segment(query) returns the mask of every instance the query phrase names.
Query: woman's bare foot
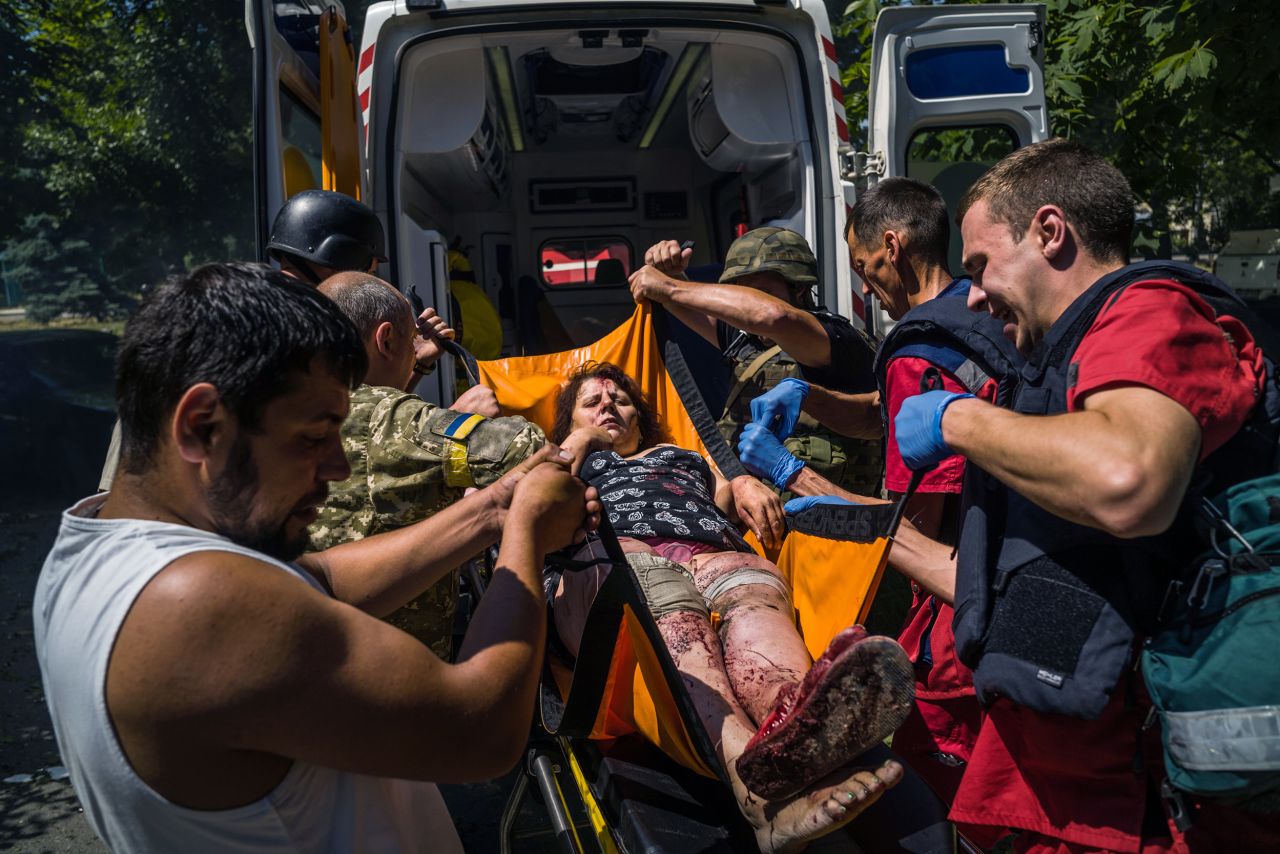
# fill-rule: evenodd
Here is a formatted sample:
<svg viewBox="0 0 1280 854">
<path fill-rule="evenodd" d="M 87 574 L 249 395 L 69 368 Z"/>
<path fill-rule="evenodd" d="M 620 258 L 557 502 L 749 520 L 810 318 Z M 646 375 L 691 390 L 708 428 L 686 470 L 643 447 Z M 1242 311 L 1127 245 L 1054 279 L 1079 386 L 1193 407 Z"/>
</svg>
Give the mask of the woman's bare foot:
<svg viewBox="0 0 1280 854">
<path fill-rule="evenodd" d="M 903 769 L 897 762 L 888 761 L 878 768 L 861 770 L 851 773 L 844 769 L 819 782 L 793 798 L 780 802 L 766 801 L 746 790 L 735 774 L 732 779 L 742 812 L 755 831 L 757 844 L 762 854 L 800 851 L 808 842 L 834 831 L 851 821 L 902 779 Z"/>
</svg>

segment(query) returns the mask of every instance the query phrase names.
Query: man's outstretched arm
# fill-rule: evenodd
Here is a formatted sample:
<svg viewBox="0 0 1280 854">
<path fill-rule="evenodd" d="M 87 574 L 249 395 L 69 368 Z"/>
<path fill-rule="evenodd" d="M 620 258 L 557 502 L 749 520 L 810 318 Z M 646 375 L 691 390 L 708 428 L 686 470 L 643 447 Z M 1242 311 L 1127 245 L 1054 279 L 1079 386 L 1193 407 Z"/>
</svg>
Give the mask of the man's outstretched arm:
<svg viewBox="0 0 1280 854">
<path fill-rule="evenodd" d="M 803 402 L 802 411 L 808 414 L 832 431 L 851 438 L 880 439 L 884 434 L 879 392 L 857 393 L 845 393 L 810 384 L 810 390 Z"/>
<path fill-rule="evenodd" d="M 827 367 L 831 362 L 831 342 L 827 331 L 812 314 L 756 289 L 739 285 L 695 283 L 674 279 L 651 267 L 644 267 L 632 274 L 630 281 L 633 298 L 637 301 L 648 299 L 668 307 L 686 324 L 712 343 L 717 345 L 714 320 L 720 320 L 735 328 L 770 339 L 801 364 L 810 367 Z"/>
<path fill-rule="evenodd" d="M 946 392 L 933 392 L 906 400 L 895 423 L 900 447 L 908 464 L 928 464 L 933 456 L 960 453 L 1012 489 L 1059 517 L 1122 537 L 1150 536 L 1166 530 L 1174 519 L 1199 456 L 1201 430 L 1194 416 L 1177 401 L 1147 387 L 1127 386 L 1090 393 L 1085 399 L 1083 410 L 1059 415 L 1039 416 L 1014 413 L 971 398 L 947 398 Z M 906 450 L 916 439 L 932 449 L 922 455 Z"/>
<path fill-rule="evenodd" d="M 549 444 L 490 486 L 477 491 L 423 521 L 398 529 L 303 556 L 297 563 L 322 580 L 337 599 L 378 617 L 387 615 L 427 589 L 434 582 L 499 539 L 514 490 L 521 477 L 541 462 L 558 459 L 567 469 L 570 460 L 560 456 L 560 449 Z"/>
<path fill-rule="evenodd" d="M 568 544 L 600 507 L 595 495 L 561 466 L 548 463 L 529 472 L 519 484 L 505 525 L 497 569 L 468 630 L 458 665 L 446 664 L 408 634 L 320 594 L 288 574 L 236 553 L 202 552 L 174 561 L 141 593 L 120 632 L 108 672 L 108 705 L 129 758 L 144 780 L 178 802 L 204 809 L 244 802 L 246 778 L 260 779 L 281 757 L 366 774 L 446 782 L 488 779 L 512 767 L 526 742 L 545 639 L 545 605 L 540 587 L 544 555 Z"/>
</svg>

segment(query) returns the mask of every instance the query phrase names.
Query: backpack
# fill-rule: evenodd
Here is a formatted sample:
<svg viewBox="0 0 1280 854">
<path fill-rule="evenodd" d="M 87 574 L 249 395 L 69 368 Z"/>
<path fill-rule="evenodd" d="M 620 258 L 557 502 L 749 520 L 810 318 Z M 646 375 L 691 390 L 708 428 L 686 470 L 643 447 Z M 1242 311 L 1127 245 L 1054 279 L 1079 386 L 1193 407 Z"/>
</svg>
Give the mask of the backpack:
<svg viewBox="0 0 1280 854">
<path fill-rule="evenodd" d="M 1280 474 L 1273 474 L 1231 486 L 1210 503 L 1217 512 L 1209 535 L 1214 544 L 1195 564 L 1192 574 L 1171 583 L 1162 628 L 1145 641 L 1140 657 L 1143 676 L 1160 724 L 1167 779 L 1164 794 L 1176 823 L 1184 830 L 1190 819 L 1180 794 L 1223 800 L 1242 808 L 1265 812 L 1280 812 L 1280 684 L 1275 667 L 1275 643 L 1280 640 Z"/>
<path fill-rule="evenodd" d="M 1280 643 L 1280 378 L 1274 356 L 1280 355 L 1275 335 L 1228 287 L 1202 271 L 1184 265 L 1155 263 L 1143 266 L 1143 278 L 1171 278 L 1194 288 L 1218 314 L 1229 314 L 1245 324 L 1263 351 L 1267 377 L 1262 398 L 1245 428 L 1205 461 L 1200 482 L 1188 494 L 1205 549 L 1182 575 L 1169 583 L 1158 615 L 1156 630 L 1144 640 L 1140 658 L 1141 671 L 1153 705 L 1151 723 L 1159 720 L 1167 776 L 1163 795 L 1180 830 L 1191 824 L 1182 794 L 1223 801 L 1239 808 L 1263 812 L 1280 812 L 1280 679 L 1273 658 Z"/>
</svg>

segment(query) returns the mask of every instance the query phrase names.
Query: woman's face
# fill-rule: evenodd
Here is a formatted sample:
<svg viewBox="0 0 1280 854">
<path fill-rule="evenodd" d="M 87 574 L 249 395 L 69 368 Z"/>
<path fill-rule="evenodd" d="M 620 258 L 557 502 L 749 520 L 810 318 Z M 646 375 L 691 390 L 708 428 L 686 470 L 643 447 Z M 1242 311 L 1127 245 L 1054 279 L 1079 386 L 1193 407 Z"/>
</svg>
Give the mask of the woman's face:
<svg viewBox="0 0 1280 854">
<path fill-rule="evenodd" d="M 583 382 L 578 391 L 572 421 L 573 428 L 592 427 L 604 428 L 613 439 L 614 450 L 623 456 L 633 453 L 639 448 L 640 436 L 638 410 L 628 393 L 608 379 L 600 378 L 590 378 Z"/>
</svg>

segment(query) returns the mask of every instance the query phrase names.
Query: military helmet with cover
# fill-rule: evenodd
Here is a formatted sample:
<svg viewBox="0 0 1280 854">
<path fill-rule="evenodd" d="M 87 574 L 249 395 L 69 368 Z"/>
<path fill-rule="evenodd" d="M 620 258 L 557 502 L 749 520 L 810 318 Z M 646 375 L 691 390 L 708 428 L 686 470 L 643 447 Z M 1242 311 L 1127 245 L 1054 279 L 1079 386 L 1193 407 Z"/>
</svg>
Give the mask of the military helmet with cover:
<svg viewBox="0 0 1280 854">
<path fill-rule="evenodd" d="M 750 231 L 735 240 L 727 252 L 724 271 L 720 278 L 720 283 L 730 283 L 743 276 L 759 272 L 774 272 L 793 285 L 805 288 L 818 284 L 816 259 L 804 236 L 792 230 L 775 227 L 762 227 Z"/>
<path fill-rule="evenodd" d="M 374 259 L 385 262 L 385 237 L 382 225 L 372 210 L 349 196 L 333 191 L 307 190 L 292 197 L 282 206 L 273 223 L 268 249 L 298 257 L 316 264 L 342 271 L 368 271 Z"/>
</svg>

